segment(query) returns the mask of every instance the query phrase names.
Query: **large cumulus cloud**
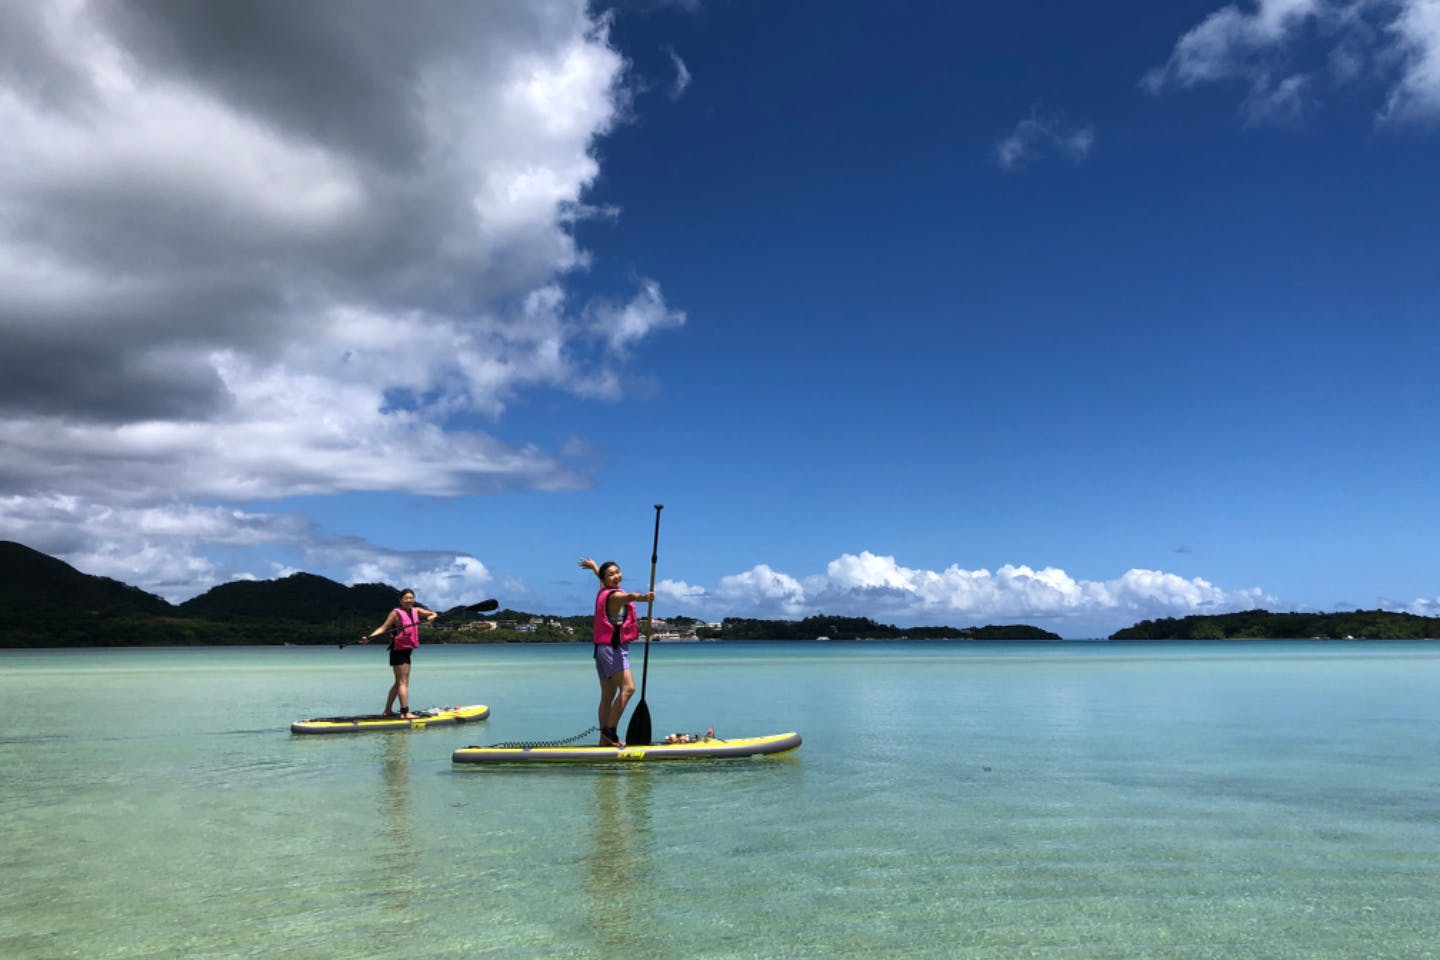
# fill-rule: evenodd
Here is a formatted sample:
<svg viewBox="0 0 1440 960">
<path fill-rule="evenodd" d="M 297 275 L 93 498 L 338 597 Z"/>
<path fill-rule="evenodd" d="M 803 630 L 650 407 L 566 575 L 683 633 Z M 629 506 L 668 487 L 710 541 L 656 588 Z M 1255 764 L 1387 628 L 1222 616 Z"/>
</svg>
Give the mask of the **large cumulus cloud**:
<svg viewBox="0 0 1440 960">
<path fill-rule="evenodd" d="M 597 213 L 584 199 L 599 170 L 593 144 L 626 116 L 626 62 L 608 41 L 608 24 L 580 0 L 495 4 L 339 0 L 333 3 L 170 4 L 145 0 L 0 5 L 0 278 L 0 531 L 38 533 L 41 550 L 75 538 L 54 505 L 87 517 L 108 510 L 171 510 L 184 527 L 213 504 L 362 488 L 440 494 L 582 486 L 589 480 L 563 453 L 499 441 L 484 428 L 525 390 L 546 386 L 585 396 L 616 396 L 626 350 L 654 331 L 684 322 L 654 281 L 639 276 L 630 300 L 580 301 L 568 280 L 592 265 L 574 237 L 576 222 Z M 289 535 L 294 519 L 261 517 L 242 525 Z M 126 548 L 138 554 L 164 538 L 135 539 Z"/>
<path fill-rule="evenodd" d="M 641 280 L 633 301 L 599 308 L 625 320 L 621 335 L 594 330 L 595 310 L 567 302 L 562 277 L 586 263 L 571 231 L 585 190 L 599 172 L 591 147 L 622 115 L 624 63 L 583 3 L 487 4 L 157 4 L 137 1 L 3 6 L 8 50 L 26 52 L 0 74 L 0 117 L 8 142 L 0 167 L 0 327 L 9 347 L 0 356 L 0 445 L 27 456 L 6 456 L 0 485 L 88 494 L 100 474 L 112 496 L 147 496 L 158 469 L 201 496 L 268 495 L 332 488 L 400 436 L 422 438 L 407 466 L 372 483 L 457 491 L 503 483 L 571 485 L 582 481 L 542 450 L 505 447 L 477 433 L 440 433 L 457 413 L 496 416 L 519 389 L 539 384 L 604 394 L 620 347 L 681 320 L 653 282 Z M 458 442 L 465 457 L 435 455 Z"/>
</svg>

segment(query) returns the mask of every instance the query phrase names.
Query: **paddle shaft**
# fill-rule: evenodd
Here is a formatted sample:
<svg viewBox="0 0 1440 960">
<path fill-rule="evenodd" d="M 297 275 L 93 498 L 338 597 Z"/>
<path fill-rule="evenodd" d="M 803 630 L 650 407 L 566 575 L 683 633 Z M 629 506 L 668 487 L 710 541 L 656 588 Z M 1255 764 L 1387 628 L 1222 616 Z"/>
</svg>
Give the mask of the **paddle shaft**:
<svg viewBox="0 0 1440 960">
<path fill-rule="evenodd" d="M 640 700 L 632 714 L 625 738 L 627 745 L 649 745 L 652 741 L 652 728 L 648 707 L 645 702 L 645 693 L 648 680 L 648 656 L 653 627 L 653 613 L 654 605 L 653 596 L 658 554 L 658 541 L 660 518 L 663 505 L 656 504 L 649 591 L 651 598 L 648 603 L 646 626 L 645 649 Z"/>
<path fill-rule="evenodd" d="M 644 701 L 646 682 L 648 678 L 648 657 L 650 642 L 653 631 L 654 590 L 658 557 L 658 538 L 660 522 L 660 515 L 663 508 L 662 504 L 655 504 L 656 513 L 652 546 L 651 568 L 648 592 L 651 598 L 647 604 L 646 634 L 642 672 L 641 703 Z"/>
</svg>

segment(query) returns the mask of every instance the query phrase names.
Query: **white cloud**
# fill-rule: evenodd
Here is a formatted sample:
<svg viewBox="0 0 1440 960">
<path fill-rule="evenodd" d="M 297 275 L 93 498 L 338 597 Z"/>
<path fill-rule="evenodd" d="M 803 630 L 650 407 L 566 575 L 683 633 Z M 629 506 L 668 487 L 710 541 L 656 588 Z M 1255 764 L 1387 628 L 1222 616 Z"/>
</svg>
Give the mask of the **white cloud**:
<svg viewBox="0 0 1440 960">
<path fill-rule="evenodd" d="M 1077 163 L 1083 161 L 1093 148 L 1096 136 L 1093 124 L 1078 125 L 1053 112 L 1036 107 L 1026 118 L 1020 121 L 1012 133 L 995 144 L 992 153 L 995 162 L 1004 170 L 1014 170 L 1038 159 L 1055 156 Z"/>
<path fill-rule="evenodd" d="M 118 505 L 72 495 L 0 496 L 0 526 L 6 536 L 42 552 L 61 557 L 87 574 L 108 576 L 179 603 L 217 582 L 237 577 L 240 572 L 228 570 L 205 553 L 218 547 L 238 551 L 256 547 L 273 548 L 306 542 L 313 534 L 312 524 L 302 518 L 191 504 Z"/>
<path fill-rule="evenodd" d="M 372 556 L 351 567 L 345 580 L 351 583 L 387 583 L 401 588 L 408 587 L 415 590 L 418 603 L 442 611 L 458 605 L 470 605 L 484 600 L 493 588 L 494 578 L 483 563 L 468 555 L 435 555 L 397 552 L 389 555 Z"/>
<path fill-rule="evenodd" d="M 1402 609 L 1406 612 L 1425 617 L 1440 617 L 1440 596 L 1433 598 L 1418 598 Z"/>
<path fill-rule="evenodd" d="M 692 81 L 691 73 L 686 64 L 674 50 L 667 48 L 666 52 L 671 60 L 675 75 L 669 90 L 669 96 L 672 101 L 677 101 L 682 97 Z"/>
<path fill-rule="evenodd" d="M 1399 121 L 1412 120 L 1433 121 L 1440 117 L 1440 0 L 1412 0 L 1401 5 L 1402 9 L 1390 28 L 1402 65 L 1399 77 L 1389 95 L 1383 117 Z"/>
<path fill-rule="evenodd" d="M 1180 38 L 1168 63 L 1146 75 L 1143 83 L 1155 93 L 1171 84 L 1187 87 L 1201 83 L 1238 77 L 1252 78 L 1264 71 L 1264 65 L 1255 61 L 1287 42 L 1296 28 L 1309 18 L 1322 15 L 1326 6 L 1322 0 L 1259 0 L 1252 13 L 1233 5 L 1227 6 L 1212 14 Z"/>
<path fill-rule="evenodd" d="M 601 301 L 592 305 L 590 316 L 592 325 L 608 344 L 611 351 L 618 353 L 630 345 L 657 330 L 681 326 L 686 320 L 684 312 L 671 310 L 665 303 L 658 284 L 648 279 L 641 282 L 639 291 L 634 298 L 623 304 Z"/>
<path fill-rule="evenodd" d="M 595 144 L 628 115 L 627 63 L 609 41 L 609 20 L 581 0 L 455 5 L 356 0 L 341 10 L 327 4 L 278 4 L 238 34 L 210 4 L 0 4 L 0 333 L 0 534 L 53 553 L 171 597 L 247 571 L 205 561 L 206 549 L 269 530 L 294 553 L 306 549 L 295 518 L 258 514 L 237 521 L 216 504 L 360 490 L 442 495 L 588 486 L 571 453 L 498 440 L 483 428 L 530 389 L 618 399 L 629 356 L 646 337 L 685 322 L 653 279 L 637 280 L 628 301 L 575 302 L 571 277 L 596 266 L 574 237 L 577 223 L 620 214 L 586 197 L 600 172 Z M 477 578 L 429 557 L 407 571 L 472 584 Z M 176 555 L 167 563 L 152 548 L 163 541 Z"/>
<path fill-rule="evenodd" d="M 698 586 L 693 586 L 683 581 L 665 579 L 656 583 L 655 589 L 658 599 L 673 607 L 677 606 L 684 607 L 702 600 L 706 594 L 705 588 Z"/>
<path fill-rule="evenodd" d="M 628 346 L 683 321 L 654 280 L 642 280 L 629 303 L 572 304 L 564 291 L 568 273 L 593 265 L 572 234 L 576 221 L 617 213 L 584 201 L 599 172 L 593 145 L 623 117 L 625 62 L 582 0 L 460 7 L 402 7 L 376 0 L 341 16 L 325 5 L 289 5 L 244 37 L 231 36 L 206 4 L 172 12 L 147 6 L 65 5 L 0 7 L 0 53 L 14 54 L 0 72 L 0 121 L 7 133 L 0 161 L 0 395 L 0 488 L 139 502 L 155 497 L 246 499 L 361 488 L 449 494 L 515 487 L 567 487 L 588 483 L 556 455 L 503 443 L 475 429 L 476 417 L 498 418 L 521 391 L 541 387 L 615 397 Z"/>
<path fill-rule="evenodd" d="M 720 604 L 719 609 L 742 609 L 756 611 L 755 616 L 769 616 L 787 618 L 804 616 L 808 608 L 805 588 L 795 578 L 772 570 L 768 565 L 760 564 L 748 571 L 722 578 L 714 591 L 714 597 Z"/>
<path fill-rule="evenodd" d="M 1146 73 L 1141 85 L 1154 94 L 1215 83 L 1239 83 L 1249 88 L 1241 109 L 1252 122 L 1293 117 L 1314 108 L 1328 89 L 1378 80 L 1385 88 L 1385 107 L 1377 112 L 1383 120 L 1403 122 L 1440 118 L 1440 0 L 1254 0 L 1245 4 L 1223 6 L 1179 38 L 1166 64 Z"/>
<path fill-rule="evenodd" d="M 831 560 L 823 574 L 799 579 L 761 564 L 749 571 L 723 578 L 712 593 L 687 585 L 683 594 L 675 592 L 672 599 L 708 616 L 736 615 L 793 619 L 821 613 L 869 617 L 881 622 L 975 625 L 990 622 L 1023 622 L 1043 626 L 1067 636 L 1077 636 L 1076 630 L 1114 630 L 1142 619 L 1244 610 L 1279 603 L 1260 589 L 1226 590 L 1198 577 L 1189 579 L 1160 571 L 1132 569 L 1109 581 L 1077 580 L 1060 568 L 1005 565 L 994 571 L 964 569 L 956 564 L 939 571 L 903 567 L 894 558 L 864 551 Z"/>
<path fill-rule="evenodd" d="M 114 578 L 179 603 L 222 581 L 278 578 L 300 571 L 327 570 L 327 575 L 345 583 L 376 582 L 413 587 L 424 601 L 443 608 L 480 601 L 493 586 L 494 577 L 484 563 L 471 555 L 440 551 L 390 549 L 358 538 L 328 538 L 320 535 L 310 520 L 293 514 L 268 513 L 190 504 L 120 506 L 64 495 L 0 498 L 0 526 L 8 536 L 34 549 L 63 558 L 84 573 Z M 267 555 L 289 554 L 289 562 L 271 561 L 260 571 L 229 566 L 208 556 L 217 549 L 238 556 L 249 556 L 255 547 Z"/>
</svg>

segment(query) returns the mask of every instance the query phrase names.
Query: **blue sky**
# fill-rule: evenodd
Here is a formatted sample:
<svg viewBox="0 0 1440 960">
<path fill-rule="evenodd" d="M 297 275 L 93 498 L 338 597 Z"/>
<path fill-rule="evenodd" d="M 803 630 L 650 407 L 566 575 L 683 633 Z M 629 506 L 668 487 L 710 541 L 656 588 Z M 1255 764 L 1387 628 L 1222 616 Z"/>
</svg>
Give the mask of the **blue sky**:
<svg viewBox="0 0 1440 960">
<path fill-rule="evenodd" d="M 0 165 L 0 328 L 11 345 L 0 368 L 0 535 L 179 601 L 227 580 L 306 572 L 414 586 L 434 606 L 485 598 L 540 612 L 583 613 L 594 590 L 576 558 L 617 559 L 633 588 L 646 583 L 655 503 L 663 503 L 657 615 L 797 617 L 824 611 L 908 624 L 1033 623 L 1072 637 L 1098 636 L 1146 618 L 1243 609 L 1440 611 L 1434 496 L 1440 168 L 1440 3 L 1430 0 L 1282 0 L 1119 5 L 640 2 L 601 6 L 558 1 L 523 4 L 353 3 L 187 8 L 137 2 L 6 5 L 0 17 L 0 118 L 15 142 Z"/>
</svg>

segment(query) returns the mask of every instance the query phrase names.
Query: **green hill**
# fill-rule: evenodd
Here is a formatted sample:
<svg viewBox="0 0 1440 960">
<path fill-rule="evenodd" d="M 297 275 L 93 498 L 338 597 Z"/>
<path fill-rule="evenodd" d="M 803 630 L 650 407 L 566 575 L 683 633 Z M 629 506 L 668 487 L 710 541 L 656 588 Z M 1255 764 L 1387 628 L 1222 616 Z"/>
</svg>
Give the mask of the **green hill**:
<svg viewBox="0 0 1440 960">
<path fill-rule="evenodd" d="M 320 576 L 301 572 L 274 580 L 250 580 L 225 583 L 179 605 L 115 580 L 82 573 L 64 562 L 18 543 L 0 540 L 0 599 L 9 609 L 26 611 L 24 619 L 0 631 L 0 647 L 43 647 L 149 645 L 157 646 L 296 643 L 323 644 L 352 642 L 381 623 L 398 598 L 399 588 L 379 582 L 347 586 Z M 426 627 L 430 641 L 468 642 L 523 639 L 512 631 L 461 634 L 447 630 L 472 616 L 461 608 L 443 612 L 435 627 Z M 528 620 L 530 615 L 511 611 L 511 619 Z"/>
<path fill-rule="evenodd" d="M 395 604 L 399 590 L 386 584 L 366 583 L 348 587 L 332 580 L 308 573 L 298 573 L 276 580 L 234 581 L 218 585 L 205 593 L 179 605 L 179 609 L 185 616 L 220 621 L 249 619 L 286 620 L 312 624 L 356 621 L 377 624 Z"/>
<path fill-rule="evenodd" d="M 28 617 L 70 616 L 80 614 L 95 616 L 131 615 L 166 615 L 174 612 L 174 607 L 164 599 L 110 578 L 84 574 L 62 561 L 18 543 L 0 540 L 0 601 L 8 611 L 26 611 Z"/>
<path fill-rule="evenodd" d="M 78 646 L 176 642 L 177 632 L 165 625 L 177 613 L 174 607 L 162 598 L 110 578 L 84 574 L 60 560 L 11 541 L 0 541 L 0 602 L 9 610 L 24 613 L 0 632 L 0 647 Z"/>
<path fill-rule="evenodd" d="M 379 624 L 395 601 L 399 589 L 382 584 L 364 584 L 349 588 L 319 576 L 300 574 L 273 581 L 239 581 L 221 585 L 179 606 L 117 580 L 82 573 L 64 562 L 18 543 L 0 540 L 0 600 L 8 609 L 25 611 L 25 617 L 0 632 L 0 647 L 309 643 L 335 643 L 349 640 Z"/>
</svg>

